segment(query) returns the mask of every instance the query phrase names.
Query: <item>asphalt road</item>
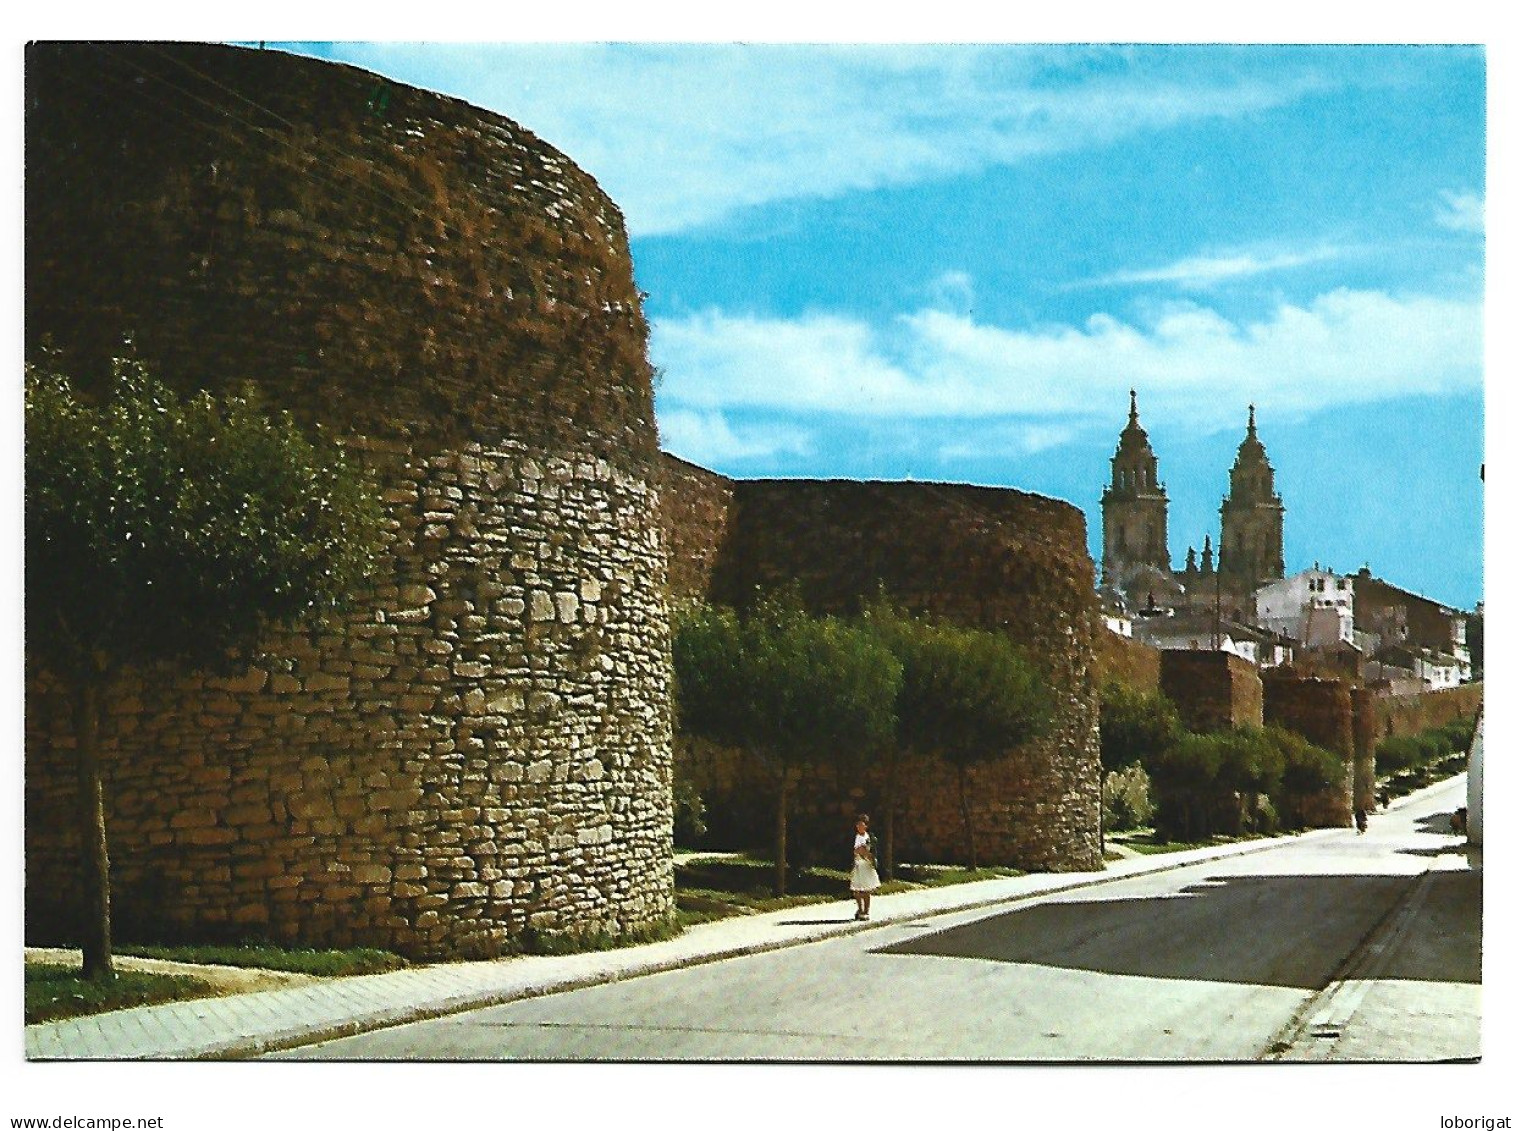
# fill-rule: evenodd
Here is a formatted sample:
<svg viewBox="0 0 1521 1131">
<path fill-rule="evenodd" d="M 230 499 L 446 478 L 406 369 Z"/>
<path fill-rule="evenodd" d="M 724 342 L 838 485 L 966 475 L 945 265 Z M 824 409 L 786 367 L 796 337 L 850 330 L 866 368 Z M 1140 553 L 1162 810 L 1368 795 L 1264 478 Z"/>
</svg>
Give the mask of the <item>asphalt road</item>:
<svg viewBox="0 0 1521 1131">
<path fill-rule="evenodd" d="M 1417 805 L 1373 816 L 1367 836 L 1347 831 L 1258 853 L 1114 882 L 1019 904 L 934 917 L 782 950 L 489 1008 L 288 1051 L 281 1058 L 449 1060 L 1041 1061 L 1443 1060 L 1479 1055 L 1479 879 L 1476 862 L 1446 827 L 1447 814 L 1463 802 L 1461 778 Z"/>
</svg>

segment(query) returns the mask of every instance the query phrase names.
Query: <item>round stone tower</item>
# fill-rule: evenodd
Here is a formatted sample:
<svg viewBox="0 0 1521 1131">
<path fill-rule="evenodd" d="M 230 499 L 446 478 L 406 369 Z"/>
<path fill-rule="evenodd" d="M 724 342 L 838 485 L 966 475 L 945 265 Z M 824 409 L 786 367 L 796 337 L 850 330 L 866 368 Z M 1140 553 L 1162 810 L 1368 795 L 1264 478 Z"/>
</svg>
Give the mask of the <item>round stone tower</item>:
<svg viewBox="0 0 1521 1131">
<path fill-rule="evenodd" d="M 270 52 L 200 44 L 33 44 L 26 55 L 26 333 L 29 352 L 51 345 L 85 388 L 97 387 L 124 338 L 157 376 L 184 389 L 257 386 L 269 405 L 341 436 L 377 476 L 390 514 L 383 572 L 343 623 L 271 638 L 271 660 L 234 679 L 128 679 L 101 735 L 110 752 L 107 799 L 118 935 L 266 937 L 311 945 L 380 944 L 417 957 L 499 954 L 532 933 L 639 932 L 672 917 L 668 627 L 654 473 L 657 448 L 645 325 L 618 208 L 571 160 L 505 118 L 352 68 Z M 67 715 L 56 709 L 49 673 L 29 668 L 27 710 L 27 911 L 29 939 L 60 938 L 72 917 Z"/>
</svg>

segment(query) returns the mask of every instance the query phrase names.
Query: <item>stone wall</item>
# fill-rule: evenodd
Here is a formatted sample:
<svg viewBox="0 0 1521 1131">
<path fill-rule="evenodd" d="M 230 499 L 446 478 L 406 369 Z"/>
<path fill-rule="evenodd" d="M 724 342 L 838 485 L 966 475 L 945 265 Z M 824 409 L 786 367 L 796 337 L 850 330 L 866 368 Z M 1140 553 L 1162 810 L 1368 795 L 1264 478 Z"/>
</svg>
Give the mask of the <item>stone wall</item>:
<svg viewBox="0 0 1521 1131">
<path fill-rule="evenodd" d="M 1059 700 L 1051 734 L 971 773 L 970 799 L 981 860 L 1050 871 L 1100 867 L 1096 682 L 1092 668 L 1097 609 L 1082 513 L 1064 503 L 1011 490 L 927 484 L 814 481 L 737 481 L 716 487 L 710 477 L 672 476 L 668 461 L 665 504 L 667 526 L 679 526 L 691 514 L 702 514 L 702 532 L 668 529 L 668 542 L 716 546 L 707 597 L 724 604 L 743 604 L 758 591 L 795 582 L 805 602 L 820 612 L 850 613 L 882 590 L 915 612 L 1010 633 L 1044 671 Z M 965 857 L 955 774 L 940 765 L 920 761 L 905 767 L 896 827 L 901 856 L 955 861 Z M 868 770 L 843 776 L 820 769 L 799 790 L 794 839 L 803 853 L 836 859 L 854 811 L 866 806 L 882 824 L 883 782 Z M 720 827 L 765 843 L 771 787 L 735 754 L 681 746 L 678 751 Z M 714 504 L 733 489 L 723 521 Z M 702 491 L 698 500 L 682 497 L 693 483 Z"/>
<path fill-rule="evenodd" d="M 1264 710 L 1263 683 L 1255 666 L 1235 655 L 1221 651 L 1166 649 L 1160 654 L 1160 690 L 1176 705 L 1181 722 L 1190 730 L 1204 732 L 1240 727 L 1262 727 Z"/>
<path fill-rule="evenodd" d="M 662 486 L 662 521 L 669 558 L 669 593 L 674 604 L 703 599 L 712 589 L 714 572 L 726 546 L 729 514 L 733 504 L 735 484 L 723 476 L 663 452 L 660 467 Z"/>
<path fill-rule="evenodd" d="M 1311 742 L 1335 753 L 1346 762 L 1347 772 L 1344 781 L 1306 804 L 1302 815 L 1306 824 L 1319 827 L 1342 827 L 1351 825 L 1357 752 L 1355 737 L 1352 688 L 1342 680 L 1271 672 L 1263 681 L 1264 722 L 1299 734 Z"/>
<path fill-rule="evenodd" d="M 1415 734 L 1460 718 L 1471 719 L 1476 718 L 1483 704 L 1483 683 L 1471 683 L 1459 687 L 1408 695 L 1376 695 L 1374 700 L 1376 738 Z"/>
<path fill-rule="evenodd" d="M 165 939 L 263 936 L 308 946 L 375 944 L 421 958 L 485 955 L 511 948 L 526 933 L 631 932 L 667 922 L 674 911 L 670 849 L 669 639 L 647 335 L 618 209 L 572 162 L 506 119 L 362 72 L 271 52 L 188 45 L 35 45 L 27 50 L 27 346 L 50 340 L 89 389 L 126 332 L 152 371 L 174 384 L 222 390 L 251 380 L 273 405 L 342 436 L 380 480 L 389 523 L 381 573 L 341 623 L 271 637 L 272 661 L 228 680 L 132 673 L 109 706 L 105 727 L 106 799 L 119 934 Z M 29 666 L 26 718 L 26 910 L 29 941 L 63 940 L 75 915 L 69 729 L 49 674 Z"/>
<path fill-rule="evenodd" d="M 1153 693 L 1159 691 L 1161 678 L 1161 650 L 1132 638 L 1125 637 L 1107 630 L 1095 634 L 1095 670 L 1100 683 L 1110 679 L 1129 686 L 1134 690 Z"/>
</svg>

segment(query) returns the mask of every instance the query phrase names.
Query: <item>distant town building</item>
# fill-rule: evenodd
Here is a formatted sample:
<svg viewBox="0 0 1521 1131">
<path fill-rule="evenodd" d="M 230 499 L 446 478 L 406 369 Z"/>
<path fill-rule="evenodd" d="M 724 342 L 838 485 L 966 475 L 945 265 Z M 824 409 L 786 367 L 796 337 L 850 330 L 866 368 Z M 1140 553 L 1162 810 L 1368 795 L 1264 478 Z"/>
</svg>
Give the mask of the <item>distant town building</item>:
<svg viewBox="0 0 1521 1131">
<path fill-rule="evenodd" d="M 1258 587 L 1255 594 L 1256 624 L 1292 638 L 1301 644 L 1313 648 L 1328 648 L 1339 643 L 1351 644 L 1354 640 L 1354 587 L 1352 578 L 1317 566 Z"/>
<path fill-rule="evenodd" d="M 1430 687 L 1448 686 L 1449 670 L 1457 671 L 1456 683 L 1472 679 L 1472 663 L 1467 641 L 1468 615 L 1378 578 L 1366 566 L 1353 576 L 1354 598 L 1354 637 L 1369 659 L 1378 665 L 1407 667 Z"/>
<path fill-rule="evenodd" d="M 1134 623 L 1134 638 L 1162 650 L 1214 650 L 1232 653 L 1262 669 L 1292 662 L 1294 657 L 1293 641 L 1279 634 L 1246 624 L 1217 618 L 1209 611 L 1186 610 L 1166 615 L 1138 617 Z"/>
<path fill-rule="evenodd" d="M 1415 684 L 1422 690 L 1437 690 L 1456 686 L 1465 681 L 1462 667 L 1456 657 L 1423 649 L 1411 649 L 1397 646 L 1384 649 L 1374 658 L 1366 660 L 1362 667 L 1363 678 L 1368 683 Z"/>
</svg>

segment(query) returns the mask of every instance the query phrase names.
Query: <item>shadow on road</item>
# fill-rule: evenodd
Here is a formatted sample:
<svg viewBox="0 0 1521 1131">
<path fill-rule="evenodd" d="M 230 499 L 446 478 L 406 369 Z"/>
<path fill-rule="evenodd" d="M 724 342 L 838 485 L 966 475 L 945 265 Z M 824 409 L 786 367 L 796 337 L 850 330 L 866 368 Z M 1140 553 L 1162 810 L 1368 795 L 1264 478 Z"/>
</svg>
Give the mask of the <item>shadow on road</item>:
<svg viewBox="0 0 1521 1131">
<path fill-rule="evenodd" d="M 1212 879 L 1164 897 L 1043 903 L 876 949 L 871 953 L 1033 964 L 1057 968 L 1166 979 L 1199 980 L 1318 989 L 1330 980 L 1340 963 L 1417 882 L 1416 877 L 1368 875 L 1270 875 Z M 1431 937 L 1397 948 L 1379 977 L 1403 981 L 1480 982 L 1479 917 L 1482 873 L 1476 871 L 1432 872 L 1432 885 L 1411 932 Z"/>
<path fill-rule="evenodd" d="M 1451 824 L 1453 816 L 1452 812 L 1442 811 L 1419 819 L 1413 823 L 1412 828 L 1417 832 L 1445 836 L 1451 835 L 1453 831 Z"/>
<path fill-rule="evenodd" d="M 1454 841 L 1450 844 L 1424 848 L 1406 848 L 1398 850 L 1401 854 L 1431 859 L 1447 856 L 1460 856 L 1466 859 L 1470 868 L 1478 868 L 1482 860 L 1481 850 L 1473 846 L 1460 841 Z"/>
</svg>

